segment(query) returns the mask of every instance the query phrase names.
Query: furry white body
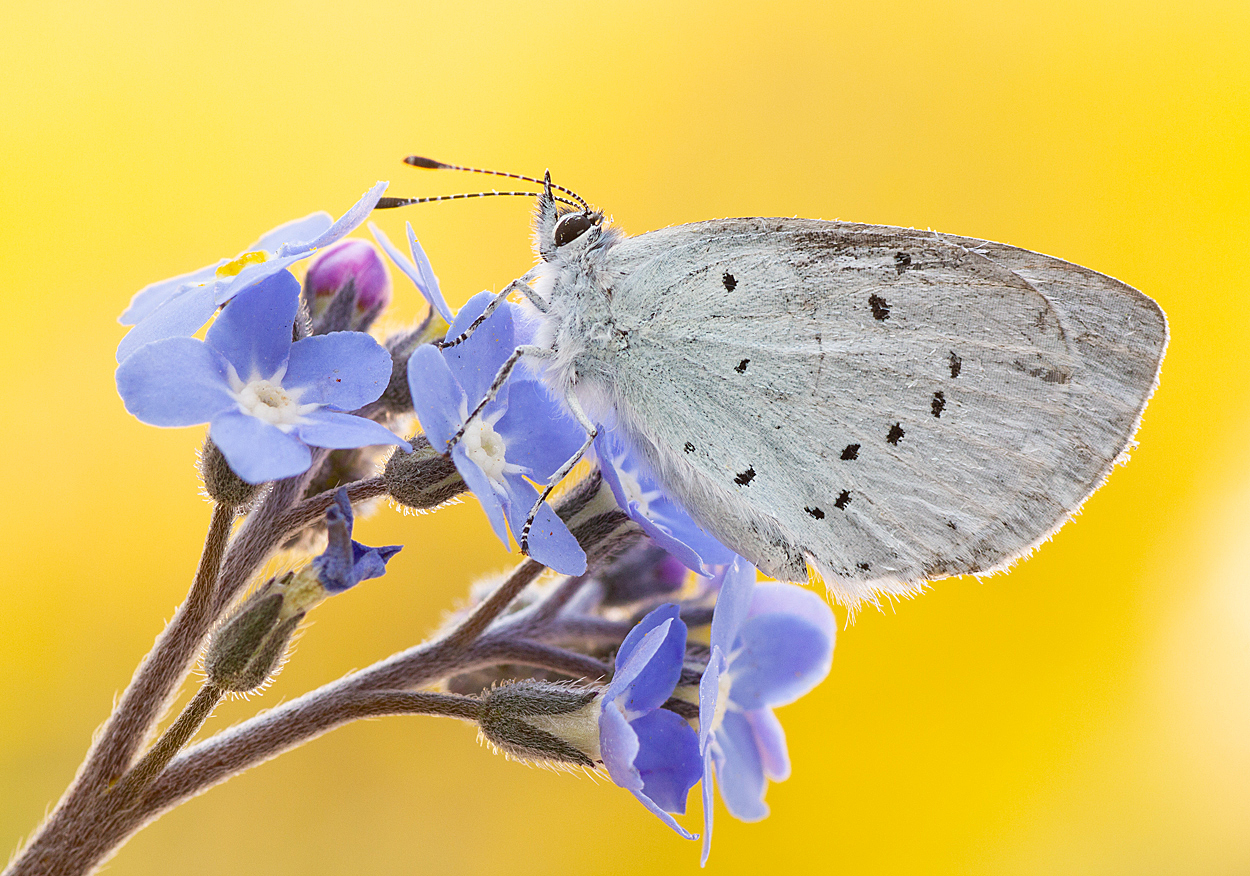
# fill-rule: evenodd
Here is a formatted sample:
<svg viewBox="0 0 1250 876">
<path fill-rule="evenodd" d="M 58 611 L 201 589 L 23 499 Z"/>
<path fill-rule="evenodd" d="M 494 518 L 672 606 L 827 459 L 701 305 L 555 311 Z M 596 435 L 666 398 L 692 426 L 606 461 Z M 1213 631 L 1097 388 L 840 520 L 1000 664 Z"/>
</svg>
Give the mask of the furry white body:
<svg viewBox="0 0 1250 876">
<path fill-rule="evenodd" d="M 902 228 L 797 219 L 728 219 L 674 227 L 632 238 L 598 225 L 561 246 L 552 244 L 555 205 L 543 199 L 535 227 L 541 262 L 529 275 L 536 298 L 546 303 L 535 344 L 552 351 L 539 368 L 558 399 L 571 389 L 592 419 L 629 437 L 667 488 L 704 527 L 767 574 L 782 580 L 807 580 L 809 563 L 844 604 L 917 591 L 928 579 L 999 570 L 1053 534 L 1102 482 L 1131 442 L 1158 375 L 1167 339 L 1166 319 L 1154 301 L 1114 279 L 1056 259 L 1000 244 Z"/>
</svg>

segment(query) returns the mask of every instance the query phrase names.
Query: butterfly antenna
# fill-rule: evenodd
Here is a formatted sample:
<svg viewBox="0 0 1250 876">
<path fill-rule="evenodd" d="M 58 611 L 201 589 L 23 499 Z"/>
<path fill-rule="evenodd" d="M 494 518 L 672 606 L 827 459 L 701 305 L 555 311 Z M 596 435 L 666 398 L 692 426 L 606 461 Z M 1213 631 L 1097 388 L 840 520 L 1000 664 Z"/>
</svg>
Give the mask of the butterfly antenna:
<svg viewBox="0 0 1250 876">
<path fill-rule="evenodd" d="M 532 197 L 540 195 L 540 192 L 526 191 L 503 191 L 494 190 L 485 192 L 462 193 L 447 195 L 411 198 L 381 197 L 375 206 L 375 209 L 389 209 L 421 203 L 495 196 L 525 196 Z M 554 197 L 557 201 L 573 207 L 579 207 L 577 203 L 561 197 Z"/>
<path fill-rule="evenodd" d="M 528 181 L 541 185 L 545 182 L 529 176 L 492 170 L 453 165 L 427 158 L 413 155 L 405 158 L 404 162 L 412 166 L 425 169 L 443 169 L 498 176 Z M 574 199 L 583 210 L 590 211 L 590 207 L 588 203 L 573 191 L 562 186 L 547 182 L 552 188 L 564 193 Z"/>
</svg>

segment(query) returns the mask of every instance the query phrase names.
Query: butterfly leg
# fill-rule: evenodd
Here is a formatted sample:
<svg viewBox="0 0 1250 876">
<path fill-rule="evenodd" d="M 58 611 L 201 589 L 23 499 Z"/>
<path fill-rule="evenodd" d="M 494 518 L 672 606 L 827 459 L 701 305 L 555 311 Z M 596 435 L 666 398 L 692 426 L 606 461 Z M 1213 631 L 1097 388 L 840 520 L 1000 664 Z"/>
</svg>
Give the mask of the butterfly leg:
<svg viewBox="0 0 1250 876">
<path fill-rule="evenodd" d="M 462 438 L 468 426 L 496 396 L 520 359 L 524 356 L 540 359 L 552 357 L 553 351 L 544 347 L 533 345 L 523 345 L 516 348 L 500 368 L 494 378 L 484 397 L 468 415 L 462 425 L 446 444 L 448 453 Z"/>
<path fill-rule="evenodd" d="M 442 340 L 434 343 L 440 349 L 445 349 L 456 346 L 468 339 L 493 313 L 512 292 L 519 291 L 541 312 L 546 312 L 548 307 L 526 280 L 526 276 L 512 281 L 490 301 L 483 313 L 472 322 L 461 334 L 450 340 Z"/>
<path fill-rule="evenodd" d="M 571 386 L 565 394 L 565 404 L 574 417 L 586 432 L 587 436 L 583 444 L 548 480 L 546 485 L 528 514 L 519 539 L 522 552 L 528 554 L 528 534 L 541 507 L 557 484 L 566 477 L 575 465 L 580 461 L 595 439 L 598 433 L 598 429 L 583 410 Z"/>
</svg>

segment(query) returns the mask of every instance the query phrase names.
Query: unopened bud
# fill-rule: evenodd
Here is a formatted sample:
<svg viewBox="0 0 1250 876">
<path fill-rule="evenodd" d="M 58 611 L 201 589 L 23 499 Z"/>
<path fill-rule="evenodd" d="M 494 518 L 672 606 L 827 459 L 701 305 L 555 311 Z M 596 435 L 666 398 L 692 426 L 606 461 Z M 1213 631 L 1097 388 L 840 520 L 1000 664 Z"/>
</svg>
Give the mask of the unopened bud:
<svg viewBox="0 0 1250 876">
<path fill-rule="evenodd" d="M 406 453 L 398 447 L 388 461 L 384 469 L 383 478 L 389 494 L 394 500 L 405 506 L 419 510 L 436 508 L 469 489 L 448 456 L 438 453 L 423 434 L 411 440 L 413 453 Z"/>
<path fill-rule="evenodd" d="M 372 244 L 360 239 L 346 239 L 326 249 L 311 264 L 305 277 L 304 296 L 314 323 L 314 334 L 344 330 L 365 330 L 390 302 L 392 293 L 389 274 L 379 254 Z"/>
<path fill-rule="evenodd" d="M 615 560 L 597 576 L 604 586 L 603 606 L 618 606 L 671 595 L 682 588 L 688 571 L 682 563 L 649 540 L 632 548 Z"/>
<path fill-rule="evenodd" d="M 561 684 L 537 681 L 519 681 L 484 691 L 481 697 L 483 707 L 479 722 L 480 738 L 509 757 L 528 762 L 572 765 L 593 768 L 602 761 L 599 743 L 600 696 L 598 691 Z"/>
<path fill-rule="evenodd" d="M 247 505 L 257 494 L 261 485 L 248 483 L 232 470 L 218 447 L 210 438 L 206 437 L 199 458 L 199 469 L 205 490 L 212 499 L 227 508 L 240 509 Z"/>
<path fill-rule="evenodd" d="M 205 654 L 204 667 L 209 681 L 228 691 L 247 693 L 260 688 L 279 670 L 291 637 L 307 609 L 320 600 L 308 600 L 308 581 L 300 581 L 301 576 L 289 573 L 280 579 L 273 579 L 249 598 L 214 632 Z"/>
</svg>

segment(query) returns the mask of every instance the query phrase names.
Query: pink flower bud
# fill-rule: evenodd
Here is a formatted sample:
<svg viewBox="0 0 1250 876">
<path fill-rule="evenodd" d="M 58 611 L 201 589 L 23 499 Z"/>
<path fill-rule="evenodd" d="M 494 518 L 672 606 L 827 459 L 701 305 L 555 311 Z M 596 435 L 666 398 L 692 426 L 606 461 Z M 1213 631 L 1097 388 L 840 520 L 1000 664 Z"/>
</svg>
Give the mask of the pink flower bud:
<svg viewBox="0 0 1250 876">
<path fill-rule="evenodd" d="M 392 294 L 390 277 L 381 257 L 372 244 L 360 239 L 348 238 L 322 251 L 309 266 L 305 281 L 305 293 L 314 320 L 321 316 L 335 297 L 350 283 L 355 283 L 355 315 L 360 316 L 370 312 L 379 312 L 389 304 Z"/>
</svg>

